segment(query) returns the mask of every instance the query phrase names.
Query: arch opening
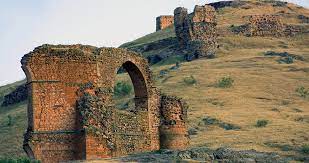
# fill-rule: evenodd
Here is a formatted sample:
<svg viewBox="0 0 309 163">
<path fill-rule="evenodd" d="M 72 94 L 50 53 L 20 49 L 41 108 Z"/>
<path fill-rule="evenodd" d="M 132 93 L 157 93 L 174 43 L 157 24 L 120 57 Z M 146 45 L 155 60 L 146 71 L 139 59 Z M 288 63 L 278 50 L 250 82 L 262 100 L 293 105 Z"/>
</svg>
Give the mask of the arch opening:
<svg viewBox="0 0 309 163">
<path fill-rule="evenodd" d="M 114 89 L 113 100 L 115 104 L 115 108 L 121 110 L 126 110 L 132 112 L 147 110 L 147 98 L 148 96 L 146 84 L 144 77 L 138 67 L 133 63 L 129 61 L 128 61 L 124 63 L 123 63 L 121 67 L 118 69 L 117 74 L 115 78 Z"/>
</svg>

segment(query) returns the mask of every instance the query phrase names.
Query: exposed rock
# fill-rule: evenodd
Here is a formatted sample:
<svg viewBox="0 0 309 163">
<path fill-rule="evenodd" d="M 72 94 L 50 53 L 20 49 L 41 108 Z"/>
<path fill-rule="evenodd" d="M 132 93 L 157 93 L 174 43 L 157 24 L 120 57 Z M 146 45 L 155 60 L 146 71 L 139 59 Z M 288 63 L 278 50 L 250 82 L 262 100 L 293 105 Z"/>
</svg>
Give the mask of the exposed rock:
<svg viewBox="0 0 309 163">
<path fill-rule="evenodd" d="M 148 55 L 147 58 L 149 63 L 151 64 L 155 64 L 168 57 L 176 54 L 180 54 L 182 53 L 178 53 L 177 44 L 177 39 L 174 37 L 170 38 L 168 38 L 153 42 L 146 45 L 141 45 L 128 48 L 129 50 L 141 53 L 143 53 L 147 54 L 147 52 L 151 52 L 151 55 Z"/>
<path fill-rule="evenodd" d="M 299 19 L 304 23 L 309 23 L 309 17 L 302 15 L 298 15 L 298 19 Z"/>
<path fill-rule="evenodd" d="M 162 150 L 155 153 L 150 153 L 138 154 L 126 157 L 119 159 L 120 161 L 131 162 L 148 162 L 150 157 L 152 162 L 167 162 L 188 161 L 212 162 L 235 163 L 233 162 L 242 163 L 262 163 L 267 162 L 278 163 L 282 163 L 287 162 L 287 159 L 281 157 L 275 153 L 258 152 L 254 150 L 238 151 L 234 151 L 230 149 L 226 148 L 220 148 L 214 151 L 209 149 L 205 147 L 201 147 L 197 148 L 194 148 L 186 150 L 179 151 L 167 150 Z"/>
</svg>

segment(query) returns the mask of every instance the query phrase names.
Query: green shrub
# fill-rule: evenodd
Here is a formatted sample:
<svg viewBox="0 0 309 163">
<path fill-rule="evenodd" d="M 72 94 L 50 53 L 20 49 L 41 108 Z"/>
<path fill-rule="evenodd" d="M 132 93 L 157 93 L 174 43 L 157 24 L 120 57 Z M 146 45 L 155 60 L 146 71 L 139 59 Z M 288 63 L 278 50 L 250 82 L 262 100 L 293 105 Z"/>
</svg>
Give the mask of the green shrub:
<svg viewBox="0 0 309 163">
<path fill-rule="evenodd" d="M 270 121 L 266 120 L 259 120 L 257 121 L 255 126 L 258 127 L 265 127 L 268 123 Z"/>
<path fill-rule="evenodd" d="M 124 96 L 128 95 L 132 92 L 133 86 L 127 82 L 121 81 L 122 82 L 117 82 L 114 88 L 114 92 L 115 96 Z"/>
<path fill-rule="evenodd" d="M 10 115 L 9 116 L 8 114 L 7 119 L 8 117 L 7 126 L 12 126 L 13 124 L 13 117 Z"/>
<path fill-rule="evenodd" d="M 300 149 L 302 153 L 307 154 L 309 154 L 309 144 L 306 144 L 302 145 L 301 149 Z"/>
<path fill-rule="evenodd" d="M 188 130 L 188 134 L 191 135 L 197 135 L 198 133 L 196 132 L 198 132 L 196 128 L 191 128 Z"/>
<path fill-rule="evenodd" d="M 240 129 L 240 127 L 236 125 L 228 123 L 223 122 L 219 124 L 219 128 L 220 127 L 226 130 L 236 130 Z"/>
<path fill-rule="evenodd" d="M 205 125 L 217 125 L 222 128 L 226 130 L 236 130 L 241 129 L 241 127 L 236 125 L 224 122 L 221 121 L 215 118 L 214 118 L 207 116 L 201 120 L 203 121 Z"/>
<path fill-rule="evenodd" d="M 228 88 L 232 86 L 234 81 L 231 77 L 224 77 L 220 79 L 217 83 L 217 87 L 222 88 Z"/>
<path fill-rule="evenodd" d="M 299 96 L 305 98 L 309 97 L 309 89 L 307 89 L 303 86 L 300 87 L 295 90 L 298 94 Z"/>
<path fill-rule="evenodd" d="M 186 85 L 194 85 L 198 82 L 197 81 L 192 75 L 189 77 L 185 77 L 183 80 Z"/>
</svg>

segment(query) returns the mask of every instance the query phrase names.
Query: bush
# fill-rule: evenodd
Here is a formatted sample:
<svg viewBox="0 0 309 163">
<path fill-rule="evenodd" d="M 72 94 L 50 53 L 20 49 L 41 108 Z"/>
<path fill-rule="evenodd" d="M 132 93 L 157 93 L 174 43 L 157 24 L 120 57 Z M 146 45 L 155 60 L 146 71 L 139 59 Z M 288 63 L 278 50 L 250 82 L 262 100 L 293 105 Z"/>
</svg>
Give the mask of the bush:
<svg viewBox="0 0 309 163">
<path fill-rule="evenodd" d="M 306 144 L 302 145 L 301 149 L 300 149 L 302 153 L 307 154 L 309 154 L 309 144 Z"/>
<path fill-rule="evenodd" d="M 299 96 L 305 98 L 309 97 L 309 89 L 306 89 L 306 88 L 302 86 L 300 87 L 295 90 L 298 94 Z"/>
<path fill-rule="evenodd" d="M 13 119 L 11 115 L 9 115 L 8 114 L 7 119 L 8 117 L 7 126 L 12 126 L 13 124 Z"/>
<path fill-rule="evenodd" d="M 132 85 L 127 82 L 121 81 L 122 82 L 117 82 L 114 88 L 114 92 L 115 96 L 125 96 L 130 94 L 133 88 Z"/>
<path fill-rule="evenodd" d="M 257 121 L 255 126 L 258 127 L 264 127 L 268 124 L 268 120 L 259 120 Z"/>
<path fill-rule="evenodd" d="M 188 134 L 191 135 L 197 135 L 197 129 L 195 128 L 191 128 L 188 130 Z"/>
<path fill-rule="evenodd" d="M 231 77 L 224 77 L 220 79 L 217 83 L 217 87 L 224 88 L 228 88 L 232 86 L 234 81 Z"/>
<path fill-rule="evenodd" d="M 220 127 L 226 130 L 236 130 L 240 129 L 240 127 L 236 125 L 228 123 L 222 122 L 224 123 L 220 123 L 219 126 Z"/>
<path fill-rule="evenodd" d="M 242 128 L 236 125 L 220 121 L 220 120 L 210 117 L 206 116 L 206 117 L 201 120 L 203 121 L 205 125 L 217 125 L 222 128 L 226 130 L 237 130 Z"/>
<path fill-rule="evenodd" d="M 197 81 L 192 75 L 189 77 L 185 77 L 183 80 L 186 85 L 194 85 L 198 82 Z"/>
</svg>

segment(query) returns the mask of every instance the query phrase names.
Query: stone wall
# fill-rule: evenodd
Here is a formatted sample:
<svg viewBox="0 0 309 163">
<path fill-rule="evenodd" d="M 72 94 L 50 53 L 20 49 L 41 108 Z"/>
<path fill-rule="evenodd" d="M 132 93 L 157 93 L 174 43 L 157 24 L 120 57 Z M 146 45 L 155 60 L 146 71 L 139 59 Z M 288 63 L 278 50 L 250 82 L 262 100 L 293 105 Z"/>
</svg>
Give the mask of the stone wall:
<svg viewBox="0 0 309 163">
<path fill-rule="evenodd" d="M 252 15 L 251 17 L 250 15 L 249 21 L 250 35 L 253 36 L 277 36 L 277 37 L 282 35 L 284 30 L 284 26 L 279 16 L 275 15 Z"/>
<path fill-rule="evenodd" d="M 187 110 L 188 109 L 187 105 L 183 100 L 176 97 L 163 95 L 161 98 L 161 115 L 160 136 L 160 140 L 161 148 L 164 149 L 174 149 L 174 150 L 178 149 L 182 150 L 186 148 L 189 142 L 189 136 L 186 128 Z"/>
<path fill-rule="evenodd" d="M 161 98 L 152 81 L 148 63 L 143 57 L 136 53 L 116 48 L 98 48 L 90 46 L 78 45 L 42 45 L 23 57 L 22 61 L 22 67 L 27 77 L 27 83 L 29 99 L 28 112 L 28 129 L 25 135 L 24 148 L 28 155 L 33 158 L 47 162 L 54 162 L 81 159 L 107 158 L 125 155 L 138 152 L 151 151 L 160 149 L 160 117 L 166 117 L 168 113 L 159 109 L 166 110 L 167 105 L 161 105 Z M 122 66 L 129 74 L 134 85 L 135 99 L 135 110 L 131 111 L 122 111 L 115 109 L 115 105 L 112 98 L 117 70 Z M 178 140 L 179 147 L 185 147 L 180 142 L 185 139 Z M 182 130 L 185 136 L 186 130 L 185 125 L 183 125 Z M 179 109 L 180 105 L 175 102 L 175 109 Z M 180 130 L 174 132 L 181 135 Z M 181 123 L 185 124 L 185 120 Z"/>
<path fill-rule="evenodd" d="M 160 16 L 156 18 L 156 31 L 162 30 L 168 27 L 173 25 L 174 21 L 174 17 L 171 15 L 163 15 L 165 16 Z"/>
<path fill-rule="evenodd" d="M 188 15 L 187 9 L 181 7 L 174 9 L 174 21 L 175 31 L 179 44 L 180 48 L 187 50 L 188 53 L 187 60 L 191 60 L 195 58 L 205 57 L 210 58 L 214 57 L 217 46 L 216 18 L 215 9 L 210 6 L 207 5 L 203 6 L 195 6 L 194 12 Z"/>
<path fill-rule="evenodd" d="M 266 36 L 273 37 L 283 37 L 292 36 L 296 35 L 300 33 L 304 33 L 308 32 L 308 26 L 304 25 L 300 25 L 286 24 L 282 23 L 282 21 L 279 15 L 269 15 L 263 14 L 265 15 L 253 15 L 249 16 L 248 23 L 238 26 L 231 26 L 230 29 L 233 33 L 238 34 L 249 36 L 255 36 L 268 37 Z"/>
</svg>

